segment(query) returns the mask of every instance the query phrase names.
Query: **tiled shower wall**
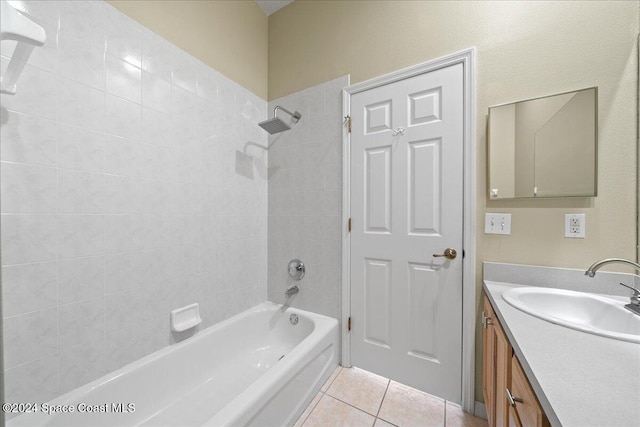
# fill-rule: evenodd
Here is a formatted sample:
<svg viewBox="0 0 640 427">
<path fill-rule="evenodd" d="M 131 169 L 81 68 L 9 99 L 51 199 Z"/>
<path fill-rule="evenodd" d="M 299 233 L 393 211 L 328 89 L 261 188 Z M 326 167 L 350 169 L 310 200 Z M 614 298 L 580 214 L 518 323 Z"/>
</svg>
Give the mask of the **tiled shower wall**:
<svg viewBox="0 0 640 427">
<path fill-rule="evenodd" d="M 277 104 L 293 112 L 297 110 L 302 113 L 302 119 L 289 130 L 269 137 L 269 181 L 268 292 L 269 300 L 340 319 L 341 313 L 342 284 L 341 251 L 342 161 L 342 132 L 346 131 L 342 124 L 342 89 L 348 85 L 348 77 L 342 77 L 270 102 L 269 113 Z M 300 283 L 301 292 L 287 300 L 284 294 L 285 289 L 294 284 L 287 271 L 288 262 L 296 257 L 306 264 L 306 275 Z M 286 114 L 279 112 L 281 118 L 289 118 Z"/>
<path fill-rule="evenodd" d="M 6 402 L 44 402 L 178 340 L 169 330 L 169 310 L 195 302 L 201 303 L 202 329 L 267 299 L 267 134 L 256 125 L 267 115 L 265 102 L 101 1 L 22 2 L 29 13 L 47 30 L 47 46 L 36 49 L 19 82 L 17 95 L 1 97 L 1 238 Z M 3 71 L 12 49 L 3 43 Z"/>
</svg>

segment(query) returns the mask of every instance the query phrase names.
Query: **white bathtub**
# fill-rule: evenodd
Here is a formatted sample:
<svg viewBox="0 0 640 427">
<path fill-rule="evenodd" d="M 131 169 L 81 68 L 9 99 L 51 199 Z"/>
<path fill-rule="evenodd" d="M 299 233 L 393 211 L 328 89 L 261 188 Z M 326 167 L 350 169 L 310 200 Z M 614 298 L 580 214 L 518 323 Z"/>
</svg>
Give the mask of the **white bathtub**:
<svg viewBox="0 0 640 427">
<path fill-rule="evenodd" d="M 185 341 L 154 353 L 48 403 L 57 410 L 66 408 L 75 412 L 50 414 L 43 413 L 40 403 L 38 412 L 24 414 L 10 420 L 7 426 L 83 426 L 283 426 L 293 424 L 338 364 L 338 320 L 268 302 L 255 307 L 201 332 Z M 299 322 L 294 326 L 290 321 L 290 314 L 298 315 Z M 134 404 L 136 410 L 127 412 L 127 404 Z M 88 408 L 95 408 L 98 412 L 82 412 Z"/>
</svg>

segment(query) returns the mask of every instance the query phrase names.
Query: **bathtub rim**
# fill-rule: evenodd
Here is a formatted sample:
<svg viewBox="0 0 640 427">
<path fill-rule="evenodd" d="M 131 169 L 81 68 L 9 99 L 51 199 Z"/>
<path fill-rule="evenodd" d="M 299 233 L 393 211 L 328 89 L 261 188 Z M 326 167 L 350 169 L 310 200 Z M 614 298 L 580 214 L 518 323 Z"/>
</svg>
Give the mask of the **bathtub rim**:
<svg viewBox="0 0 640 427">
<path fill-rule="evenodd" d="M 93 390 L 109 383 L 134 370 L 142 367 L 168 354 L 200 341 L 207 339 L 210 335 L 228 327 L 255 313 L 267 312 L 278 313 L 294 313 L 308 318 L 312 323 L 313 329 L 287 355 L 295 355 L 301 352 L 300 348 L 311 347 L 310 338 L 321 334 L 326 335 L 330 333 L 333 326 L 338 324 L 337 319 L 285 305 L 268 301 L 264 301 L 231 317 L 206 328 L 187 338 L 182 341 L 167 346 L 125 365 L 90 382 L 45 402 L 51 405 L 64 405 L 73 400 L 83 401 L 82 397 Z M 40 412 L 22 414 L 6 421 L 8 427 L 28 425 L 31 421 L 36 424 L 49 418 L 44 418 L 45 414 Z M 283 369 L 276 364 L 269 369 L 256 381 L 258 382 L 275 368 L 279 368 L 277 372 Z M 241 395 L 247 391 L 245 390 L 218 411 L 221 413 Z M 216 414 L 203 425 L 209 425 L 210 420 L 217 417 Z M 118 396 L 113 396 L 115 402 Z M 167 318 L 167 328 L 169 323 Z"/>
<path fill-rule="evenodd" d="M 289 352 L 285 357 L 287 364 L 275 364 L 249 388 L 243 391 L 204 424 L 203 427 L 228 427 L 240 425 L 248 421 L 264 407 L 281 389 L 277 386 L 287 384 L 294 376 L 317 356 L 329 348 L 334 346 L 332 359 L 335 363 L 328 363 L 324 376 L 326 380 L 339 364 L 339 323 L 337 319 L 287 306 L 280 306 L 288 310 L 318 316 L 316 320 L 322 321 L 321 325 L 316 324 L 314 331 Z M 316 342 L 306 338 L 322 335 Z M 325 381 L 322 381 L 317 386 L 315 392 L 319 391 Z M 252 408 L 247 412 L 240 411 L 248 407 Z M 310 401 L 316 393 L 312 393 Z M 290 369 L 296 366 L 300 369 Z"/>
</svg>

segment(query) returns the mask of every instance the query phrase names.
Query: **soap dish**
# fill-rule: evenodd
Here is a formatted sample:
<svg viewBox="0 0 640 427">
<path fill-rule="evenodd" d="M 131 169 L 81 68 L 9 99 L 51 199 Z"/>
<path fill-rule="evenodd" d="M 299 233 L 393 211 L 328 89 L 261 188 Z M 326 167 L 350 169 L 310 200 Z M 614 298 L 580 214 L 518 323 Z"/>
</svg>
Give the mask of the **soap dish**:
<svg viewBox="0 0 640 427">
<path fill-rule="evenodd" d="M 199 315 L 199 305 L 196 303 L 180 308 L 171 311 L 171 330 L 177 332 L 182 332 L 192 328 L 200 324 L 202 321 Z"/>
</svg>

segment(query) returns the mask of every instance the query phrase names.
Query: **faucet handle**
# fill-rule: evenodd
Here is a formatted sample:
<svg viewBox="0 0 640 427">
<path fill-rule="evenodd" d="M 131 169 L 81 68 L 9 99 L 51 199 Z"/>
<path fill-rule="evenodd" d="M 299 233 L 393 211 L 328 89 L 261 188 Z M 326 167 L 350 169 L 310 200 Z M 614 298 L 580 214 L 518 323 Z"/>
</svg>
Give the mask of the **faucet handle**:
<svg viewBox="0 0 640 427">
<path fill-rule="evenodd" d="M 633 292 L 633 296 L 631 297 L 632 303 L 636 304 L 640 304 L 640 290 L 637 289 L 631 286 L 629 286 L 621 282 L 620 281 L 620 285 L 632 290 Z"/>
</svg>

